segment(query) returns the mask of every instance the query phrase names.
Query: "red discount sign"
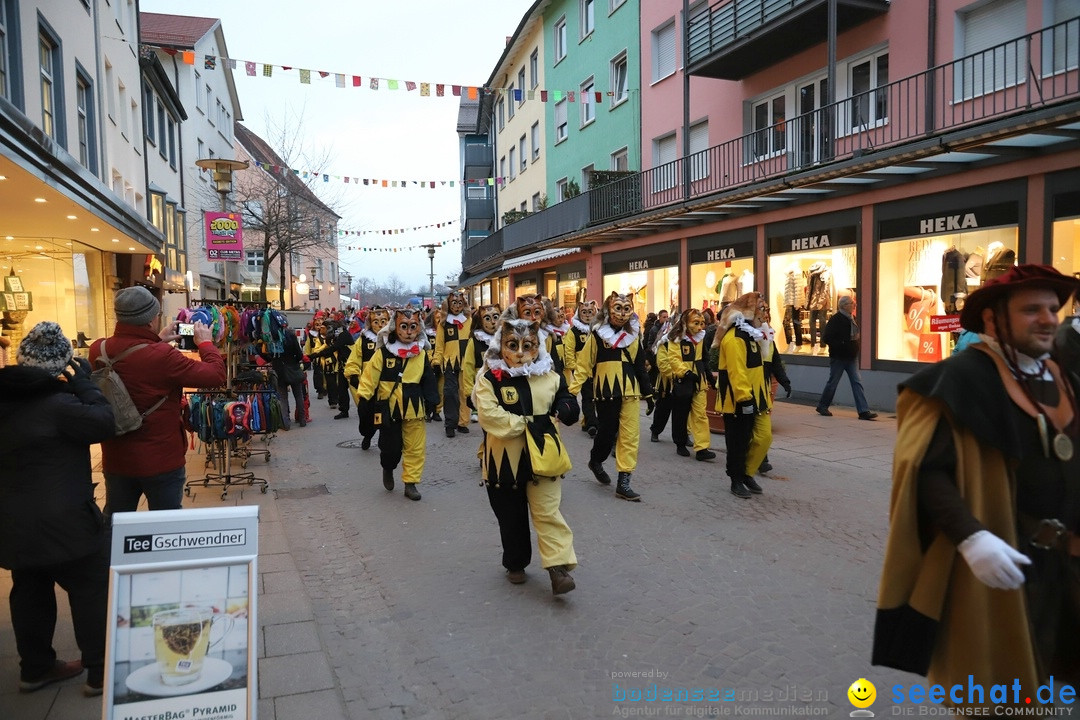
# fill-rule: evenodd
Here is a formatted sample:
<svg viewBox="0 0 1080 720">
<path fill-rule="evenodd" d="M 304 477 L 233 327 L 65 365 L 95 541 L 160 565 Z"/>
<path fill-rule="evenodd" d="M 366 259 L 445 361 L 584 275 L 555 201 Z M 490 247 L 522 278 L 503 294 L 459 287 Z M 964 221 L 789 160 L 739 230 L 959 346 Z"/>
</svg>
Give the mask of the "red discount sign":
<svg viewBox="0 0 1080 720">
<path fill-rule="evenodd" d="M 949 314 L 947 315 L 936 315 L 930 317 L 930 332 L 960 332 L 962 329 L 960 322 L 960 314 Z"/>
</svg>

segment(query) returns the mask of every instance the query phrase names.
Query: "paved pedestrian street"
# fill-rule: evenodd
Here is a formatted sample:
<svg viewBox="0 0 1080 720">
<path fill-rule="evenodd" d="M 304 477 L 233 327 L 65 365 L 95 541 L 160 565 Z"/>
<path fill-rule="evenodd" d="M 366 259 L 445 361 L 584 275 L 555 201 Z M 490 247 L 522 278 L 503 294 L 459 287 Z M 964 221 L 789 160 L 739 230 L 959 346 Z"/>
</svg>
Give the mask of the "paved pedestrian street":
<svg viewBox="0 0 1080 720">
<path fill-rule="evenodd" d="M 642 413 L 643 440 L 633 486 L 645 499 L 640 505 L 615 499 L 613 486 L 600 486 L 585 468 L 591 440 L 577 427 L 562 429 L 576 467 L 563 483 L 563 512 L 575 534 L 577 590 L 556 599 L 535 550 L 525 585 L 510 585 L 500 564 L 499 532 L 479 479 L 479 428 L 447 440 L 439 423 L 428 424 L 428 453 L 420 503 L 403 498 L 399 471 L 394 493 L 382 488 L 377 449 L 360 450 L 355 417 L 335 421 L 323 402 L 316 402 L 311 425 L 275 437 L 270 462 L 252 458 L 248 468 L 271 481 L 271 494 L 233 488 L 224 502 L 213 488 L 198 489 L 190 505 L 260 504 L 258 716 L 261 720 L 403 718 L 529 718 L 546 720 L 612 717 L 845 716 L 853 709 L 846 695 L 850 683 L 864 676 L 878 687 L 877 715 L 890 714 L 888 687 L 920 678 L 869 666 L 874 606 L 887 526 L 890 467 L 896 420 L 858 421 L 852 409 L 840 408 L 832 418 L 819 417 L 810 406 L 777 403 L 771 477 L 760 480 L 765 494 L 744 501 L 730 494 L 723 470 L 723 436 L 713 435 L 716 463 L 678 457 L 667 429 L 661 443 L 651 443 Z M 100 703 L 81 697 L 81 679 L 20 696 L 12 632 L 5 602 L 0 621 L 0 718 L 71 720 L 100 717 Z M 64 598 L 56 644 L 63 657 L 77 657 Z M 202 455 L 190 453 L 189 478 L 203 475 Z M 8 593 L 10 579 L 0 575 L 0 592 Z"/>
</svg>

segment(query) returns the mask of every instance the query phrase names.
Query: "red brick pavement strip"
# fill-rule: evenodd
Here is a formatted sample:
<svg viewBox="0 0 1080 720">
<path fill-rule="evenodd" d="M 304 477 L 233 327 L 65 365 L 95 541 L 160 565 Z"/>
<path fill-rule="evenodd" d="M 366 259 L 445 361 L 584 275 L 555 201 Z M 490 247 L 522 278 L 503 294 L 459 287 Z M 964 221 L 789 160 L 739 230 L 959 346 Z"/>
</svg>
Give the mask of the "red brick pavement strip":
<svg viewBox="0 0 1080 720">
<path fill-rule="evenodd" d="M 477 479 L 477 432 L 447 440 L 439 424 L 428 425 L 429 457 L 419 504 L 381 489 L 377 451 L 337 448 L 339 442 L 356 438 L 355 418 L 337 421 L 319 402 L 310 425 L 277 436 L 269 464 L 254 458 L 247 468 L 270 480 L 275 491 L 326 485 L 331 494 L 293 501 L 231 489 L 227 503 L 257 503 L 263 508 L 260 535 L 260 717 L 528 718 L 609 716 L 620 708 L 647 707 L 613 702 L 614 685 L 646 687 L 650 682 L 688 688 L 732 688 L 748 699 L 740 706 L 773 708 L 761 697 L 794 689 L 828 699 L 811 704 L 834 715 L 851 709 L 844 696 L 849 683 L 864 675 L 882 687 L 916 678 L 868 666 L 869 639 L 885 532 L 894 421 L 862 422 L 843 409 L 824 419 L 807 407 L 779 403 L 774 419 L 773 466 L 788 482 L 761 479 L 766 494 L 744 502 L 729 495 L 723 472 L 723 437 L 713 436 L 716 464 L 678 458 L 670 441 L 653 445 L 645 432 L 633 485 L 646 499 L 641 505 L 619 502 L 584 470 L 590 440 L 575 428 L 562 429 L 576 467 L 564 483 L 563 511 L 575 533 L 578 590 L 554 600 L 536 552 L 526 585 L 509 586 L 499 565 L 498 529 Z M 11 678 L 0 697 L 0 717 L 71 719 L 98 717 L 94 701 L 82 699 L 75 681 L 28 696 L 14 695 L 15 664 L 9 619 L 0 614 L 0 678 Z M 75 652 L 68 621 L 60 622 L 57 645 L 63 655 Z M 190 504 L 221 505 L 216 490 L 198 491 Z M 190 455 L 189 478 L 202 475 L 202 457 Z M 616 673 L 664 673 L 663 678 L 615 677 Z M 686 716 L 707 706 L 689 704 L 671 708 Z"/>
</svg>

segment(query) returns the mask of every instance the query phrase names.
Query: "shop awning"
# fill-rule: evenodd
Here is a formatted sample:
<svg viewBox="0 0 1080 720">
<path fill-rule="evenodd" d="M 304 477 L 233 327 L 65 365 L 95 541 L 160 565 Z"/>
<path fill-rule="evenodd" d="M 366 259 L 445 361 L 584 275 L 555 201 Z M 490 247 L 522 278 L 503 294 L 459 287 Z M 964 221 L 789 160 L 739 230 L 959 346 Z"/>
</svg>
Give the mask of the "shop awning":
<svg viewBox="0 0 1080 720">
<path fill-rule="evenodd" d="M 513 268 L 531 264 L 556 258 L 576 253 L 580 251 L 580 247 L 570 247 L 566 248 L 554 248 L 542 250 L 514 258 L 509 259 L 503 262 L 501 269 L 506 270 Z"/>
<path fill-rule="evenodd" d="M 501 271 L 502 267 L 496 267 L 484 272 L 467 277 L 456 284 L 457 289 L 474 285 L 492 276 Z"/>
</svg>

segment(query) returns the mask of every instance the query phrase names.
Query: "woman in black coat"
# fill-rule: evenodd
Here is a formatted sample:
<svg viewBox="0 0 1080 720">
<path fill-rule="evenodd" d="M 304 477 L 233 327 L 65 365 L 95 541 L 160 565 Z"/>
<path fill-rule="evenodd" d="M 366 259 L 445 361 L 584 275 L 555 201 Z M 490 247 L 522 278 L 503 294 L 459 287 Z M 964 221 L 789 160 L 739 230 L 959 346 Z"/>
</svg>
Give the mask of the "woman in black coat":
<svg viewBox="0 0 1080 720">
<path fill-rule="evenodd" d="M 89 447 L 114 435 L 114 417 L 110 406 L 91 378 L 87 360 L 71 358 L 71 345 L 55 323 L 43 322 L 33 328 L 18 347 L 17 364 L 0 369 L 0 566 L 11 570 L 10 604 L 13 630 L 20 659 L 20 692 L 30 692 L 88 670 L 86 695 L 101 694 L 104 667 L 109 562 L 103 518 L 94 498 Z M 68 594 L 75 635 L 83 661 L 64 662 L 58 659 L 51 643 L 57 615 L 54 584 L 59 584 Z"/>
</svg>

